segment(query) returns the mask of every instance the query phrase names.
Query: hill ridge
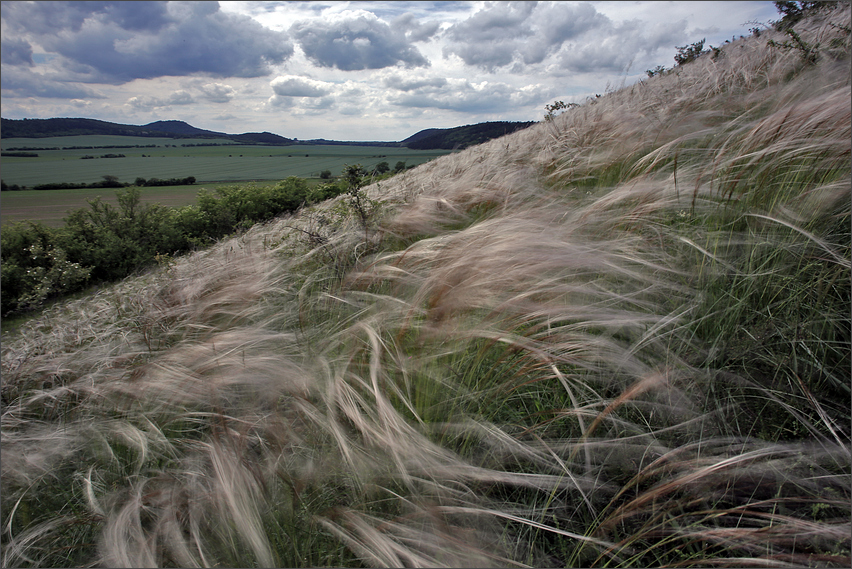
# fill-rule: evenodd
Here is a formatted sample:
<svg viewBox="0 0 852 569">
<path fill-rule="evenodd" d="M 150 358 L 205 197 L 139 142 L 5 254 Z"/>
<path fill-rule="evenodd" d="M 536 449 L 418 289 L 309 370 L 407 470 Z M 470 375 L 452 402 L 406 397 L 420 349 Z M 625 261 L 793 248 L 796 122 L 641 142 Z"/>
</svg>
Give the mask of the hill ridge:
<svg viewBox="0 0 852 569">
<path fill-rule="evenodd" d="M 157 121 L 143 125 L 128 125 L 95 119 L 66 117 L 66 118 L 34 119 L 0 119 L 0 134 L 4 138 L 41 138 L 59 136 L 90 135 L 115 135 L 124 136 L 180 138 L 223 138 L 245 143 L 260 143 L 274 145 L 287 145 L 296 144 L 293 140 L 269 132 L 259 133 L 227 134 L 198 128 L 180 120 Z"/>
<path fill-rule="evenodd" d="M 531 126 L 535 122 L 492 121 L 442 129 L 432 128 L 422 130 L 401 141 L 338 141 L 319 138 L 299 141 L 268 132 L 256 133 L 231 134 L 197 128 L 182 120 L 161 120 L 142 125 L 129 125 L 93 119 L 68 117 L 44 119 L 2 119 L 0 133 L 5 138 L 15 138 L 19 137 L 34 138 L 88 134 L 110 134 L 126 136 L 184 138 L 223 138 L 246 144 L 284 145 L 303 144 L 383 146 L 400 146 L 416 149 L 460 149 Z"/>
</svg>

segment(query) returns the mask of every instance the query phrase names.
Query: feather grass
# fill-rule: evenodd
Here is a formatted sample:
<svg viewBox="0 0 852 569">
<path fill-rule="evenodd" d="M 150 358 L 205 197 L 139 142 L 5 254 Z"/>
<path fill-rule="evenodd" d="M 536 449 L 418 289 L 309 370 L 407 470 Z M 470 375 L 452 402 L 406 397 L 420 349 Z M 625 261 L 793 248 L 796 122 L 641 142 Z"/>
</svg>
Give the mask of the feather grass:
<svg viewBox="0 0 852 569">
<path fill-rule="evenodd" d="M 754 36 L 731 43 L 716 60 L 705 56 L 668 74 L 619 90 L 522 131 L 431 162 L 364 190 L 384 207 L 369 232 L 336 199 L 282 218 L 81 299 L 55 306 L 2 342 L 3 566 L 711 566 L 849 566 L 851 452 L 849 407 L 850 305 L 848 8 L 840 7 L 796 25 L 803 40 L 829 46 L 815 66 Z"/>
</svg>

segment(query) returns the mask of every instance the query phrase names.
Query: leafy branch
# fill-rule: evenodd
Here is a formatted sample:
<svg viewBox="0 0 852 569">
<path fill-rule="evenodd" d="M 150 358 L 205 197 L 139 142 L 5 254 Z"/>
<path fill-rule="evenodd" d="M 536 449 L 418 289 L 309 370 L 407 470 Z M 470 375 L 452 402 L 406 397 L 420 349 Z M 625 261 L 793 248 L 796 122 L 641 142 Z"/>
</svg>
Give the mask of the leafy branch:
<svg viewBox="0 0 852 569">
<path fill-rule="evenodd" d="M 809 44 L 801 38 L 797 32 L 790 27 L 784 31 L 791 37 L 792 41 L 778 42 L 771 39 L 767 42 L 767 46 L 790 50 L 798 50 L 803 60 L 810 64 L 816 64 L 819 57 L 819 43 L 813 44 Z"/>
<path fill-rule="evenodd" d="M 545 109 L 547 113 L 545 116 L 545 120 L 549 122 L 553 120 L 554 116 L 556 116 L 556 111 L 560 111 L 567 110 L 581 106 L 576 103 L 567 103 L 567 104 L 560 100 L 561 101 L 555 101 L 554 103 L 545 105 Z"/>
</svg>

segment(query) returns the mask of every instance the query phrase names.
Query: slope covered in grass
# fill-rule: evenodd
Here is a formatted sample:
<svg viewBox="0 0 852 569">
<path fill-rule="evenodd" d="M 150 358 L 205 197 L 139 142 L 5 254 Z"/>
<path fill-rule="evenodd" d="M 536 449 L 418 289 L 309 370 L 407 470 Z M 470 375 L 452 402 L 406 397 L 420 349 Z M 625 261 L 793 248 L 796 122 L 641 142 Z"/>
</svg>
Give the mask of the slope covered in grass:
<svg viewBox="0 0 852 569">
<path fill-rule="evenodd" d="M 850 11 L 843 7 L 802 20 L 794 29 L 808 46 L 819 44 L 817 61 L 798 50 L 766 45 L 792 36 L 766 30 L 662 75 L 612 93 L 522 131 L 442 158 L 366 188 L 267 224 L 86 298 L 55 307 L 2 346 L 2 482 L 3 566 L 546 566 L 850 566 Z"/>
</svg>

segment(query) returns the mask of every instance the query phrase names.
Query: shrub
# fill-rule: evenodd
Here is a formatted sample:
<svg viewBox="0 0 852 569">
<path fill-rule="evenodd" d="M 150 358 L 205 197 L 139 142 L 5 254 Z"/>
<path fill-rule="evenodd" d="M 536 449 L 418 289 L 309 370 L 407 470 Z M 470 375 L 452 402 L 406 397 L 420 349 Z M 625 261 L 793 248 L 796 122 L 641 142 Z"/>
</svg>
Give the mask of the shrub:
<svg viewBox="0 0 852 569">
<path fill-rule="evenodd" d="M 778 42 L 771 39 L 767 42 L 767 46 L 779 48 L 786 50 L 793 50 L 798 51 L 802 59 L 809 64 L 816 64 L 819 58 L 819 43 L 811 44 L 803 40 L 799 34 L 794 30 L 786 27 L 785 31 L 790 37 L 792 41 Z"/>
<path fill-rule="evenodd" d="M 545 105 L 545 108 L 547 112 L 545 116 L 545 120 L 548 121 L 552 120 L 555 115 L 556 111 L 562 111 L 571 109 L 579 107 L 579 104 L 575 103 L 567 103 L 567 104 L 562 101 L 555 101 L 554 103 Z"/>
<path fill-rule="evenodd" d="M 308 191 L 307 200 L 308 203 L 316 203 L 336 197 L 344 191 L 338 183 L 324 183 L 313 188 Z"/>
<path fill-rule="evenodd" d="M 89 208 L 82 208 L 72 211 L 66 219 L 64 228 L 58 234 L 58 241 L 75 261 L 92 269 L 92 277 L 97 279 L 112 280 L 125 277 L 132 272 L 151 263 L 158 253 L 167 254 L 185 250 L 190 246 L 187 237 L 175 223 L 175 211 L 159 204 L 141 204 L 141 190 L 135 187 L 115 193 L 118 199 L 117 208 L 97 198 L 89 201 Z"/>
<path fill-rule="evenodd" d="M 69 261 L 65 250 L 58 246 L 56 231 L 37 223 L 16 223 L 3 228 L 0 247 L 2 247 L 2 264 L 0 268 L 2 275 L 2 314 L 6 315 L 12 312 L 36 308 L 49 299 L 78 290 L 84 286 L 89 279 L 91 270 L 78 263 Z"/>
<path fill-rule="evenodd" d="M 365 241 L 368 241 L 369 231 L 371 227 L 375 222 L 379 212 L 380 206 L 379 202 L 368 197 L 361 189 L 366 183 L 367 172 L 362 168 L 360 164 L 354 165 L 345 165 L 343 179 L 346 186 L 346 193 L 348 196 L 347 204 L 359 221 L 365 232 Z"/>
<path fill-rule="evenodd" d="M 790 29 L 810 12 L 820 9 L 832 8 L 838 3 L 835 1 L 818 1 L 802 0 L 798 1 L 786 0 L 774 1 L 775 6 L 779 13 L 783 15 L 782 19 L 774 23 L 774 27 L 779 31 L 786 31 Z"/>
<path fill-rule="evenodd" d="M 61 230 L 51 230 L 39 224 L 11 226 L 3 229 L 3 314 L 35 308 L 49 298 L 79 289 L 90 278 L 100 281 L 109 281 L 122 278 L 153 263 L 157 258 L 186 251 L 193 247 L 204 246 L 225 236 L 281 214 L 294 212 L 307 203 L 314 203 L 339 195 L 342 191 L 337 184 L 327 183 L 310 190 L 305 179 L 290 177 L 276 185 L 263 187 L 241 186 L 220 187 L 214 192 L 204 189 L 199 192 L 196 205 L 175 208 L 141 203 L 141 191 L 137 186 L 117 192 L 118 208 L 97 198 L 89 201 L 89 207 L 70 211 Z M 137 178 L 136 186 L 195 182 L 194 177 L 180 179 L 162 180 Z"/>
<path fill-rule="evenodd" d="M 684 65 L 694 60 L 708 51 L 703 49 L 705 38 L 700 41 L 693 43 L 687 46 L 676 47 L 678 53 L 674 57 L 677 66 Z"/>
</svg>

